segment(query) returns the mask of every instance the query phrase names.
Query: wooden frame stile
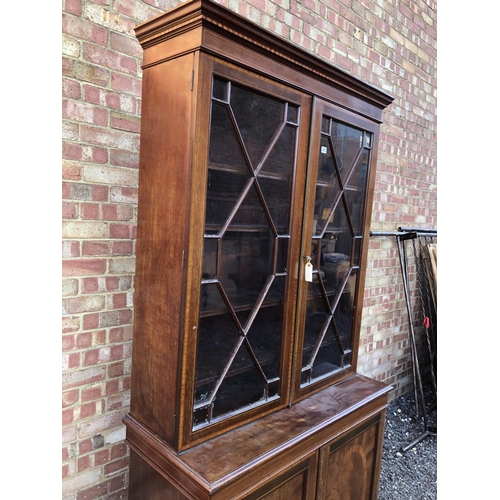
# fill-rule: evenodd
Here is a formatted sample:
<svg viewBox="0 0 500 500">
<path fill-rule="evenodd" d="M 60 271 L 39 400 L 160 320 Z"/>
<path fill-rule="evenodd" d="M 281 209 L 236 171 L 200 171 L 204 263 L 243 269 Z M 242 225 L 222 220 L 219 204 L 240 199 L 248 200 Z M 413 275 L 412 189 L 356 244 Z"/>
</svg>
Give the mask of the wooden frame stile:
<svg viewBox="0 0 500 500">
<path fill-rule="evenodd" d="M 303 278 L 305 272 L 306 256 L 309 256 L 311 252 L 312 218 L 307 216 L 313 208 L 315 195 L 315 180 L 317 176 L 317 157 L 319 149 L 320 135 L 314 132 L 320 129 L 321 119 L 321 115 L 318 111 L 318 100 L 315 95 L 312 101 L 311 114 L 310 137 L 310 142 L 307 161 L 307 174 L 304 199 L 304 216 L 302 226 L 302 238 L 297 273 L 299 277 Z M 301 365 L 302 353 L 304 341 L 304 335 L 302 330 L 302 334 L 296 334 L 295 338 L 294 353 L 294 369 L 292 374 L 293 382 L 293 391 L 290 395 L 291 404 L 307 396 L 301 393 L 300 385 L 301 377 Z M 299 279 L 298 290 L 298 308 L 295 329 L 298 333 L 300 327 L 305 324 L 306 316 L 306 312 L 305 303 L 307 299 L 307 289 L 303 279 Z"/>
<path fill-rule="evenodd" d="M 192 342 L 192 338 L 196 331 L 198 323 L 200 297 L 199 293 L 202 271 L 201 266 L 203 251 L 203 230 L 205 218 L 205 206 L 199 201 L 205 199 L 207 175 L 206 162 L 208 154 L 208 133 L 210 121 L 210 108 L 198 104 L 210 101 L 211 84 L 209 76 L 212 70 L 212 62 L 199 51 L 195 51 L 196 64 L 193 68 L 193 116 L 192 137 L 193 157 L 192 186 L 190 202 L 190 230 L 189 245 L 187 256 L 189 299 L 186 305 L 186 322 L 184 328 L 182 362 L 179 378 L 183 382 L 180 388 L 179 409 L 179 432 L 177 444 L 177 449 L 182 450 L 190 443 L 190 439 L 192 416 L 192 407 L 181 402 L 194 400 L 194 374 L 196 350 L 196 344 Z"/>
</svg>

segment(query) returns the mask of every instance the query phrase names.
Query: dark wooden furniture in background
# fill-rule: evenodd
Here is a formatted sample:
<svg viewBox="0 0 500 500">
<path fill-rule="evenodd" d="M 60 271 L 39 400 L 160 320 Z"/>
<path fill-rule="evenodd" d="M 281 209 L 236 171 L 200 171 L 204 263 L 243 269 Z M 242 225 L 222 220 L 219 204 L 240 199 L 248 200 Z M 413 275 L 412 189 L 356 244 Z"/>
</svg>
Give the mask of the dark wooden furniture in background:
<svg viewBox="0 0 500 500">
<path fill-rule="evenodd" d="M 139 26 L 135 31 L 144 50 L 137 255 L 130 415 L 124 419 L 131 451 L 130 499 L 376 499 L 387 397 L 390 387 L 356 373 L 368 240 L 379 129 L 383 110 L 393 98 L 320 60 L 208 0 L 194 0 Z"/>
</svg>

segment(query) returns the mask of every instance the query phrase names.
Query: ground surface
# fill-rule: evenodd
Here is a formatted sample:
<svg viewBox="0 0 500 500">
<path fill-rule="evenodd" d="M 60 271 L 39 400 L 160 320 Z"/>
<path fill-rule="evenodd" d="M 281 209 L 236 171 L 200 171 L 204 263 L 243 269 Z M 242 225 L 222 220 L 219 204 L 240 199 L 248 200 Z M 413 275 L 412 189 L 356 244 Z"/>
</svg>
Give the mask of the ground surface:
<svg viewBox="0 0 500 500">
<path fill-rule="evenodd" d="M 437 500 L 437 436 L 431 436 L 427 437 L 406 452 L 401 451 L 426 431 L 422 418 L 416 420 L 416 413 L 414 395 L 412 391 L 390 402 L 387 409 L 386 424 L 379 492 L 378 500 Z M 428 412 L 428 428 L 437 426 L 437 409 Z M 432 397 L 426 391 L 426 397 L 433 405 Z"/>
</svg>

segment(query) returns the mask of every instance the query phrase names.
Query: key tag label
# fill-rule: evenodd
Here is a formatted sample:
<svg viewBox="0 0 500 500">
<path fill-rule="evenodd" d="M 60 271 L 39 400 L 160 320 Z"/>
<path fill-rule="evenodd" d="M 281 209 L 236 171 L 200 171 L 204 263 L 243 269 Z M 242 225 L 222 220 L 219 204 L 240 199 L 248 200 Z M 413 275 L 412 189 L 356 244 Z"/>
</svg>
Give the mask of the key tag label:
<svg viewBox="0 0 500 500">
<path fill-rule="evenodd" d="M 308 282 L 312 282 L 313 271 L 313 267 L 311 263 L 310 262 L 306 262 L 308 263 L 305 266 L 305 281 Z"/>
</svg>

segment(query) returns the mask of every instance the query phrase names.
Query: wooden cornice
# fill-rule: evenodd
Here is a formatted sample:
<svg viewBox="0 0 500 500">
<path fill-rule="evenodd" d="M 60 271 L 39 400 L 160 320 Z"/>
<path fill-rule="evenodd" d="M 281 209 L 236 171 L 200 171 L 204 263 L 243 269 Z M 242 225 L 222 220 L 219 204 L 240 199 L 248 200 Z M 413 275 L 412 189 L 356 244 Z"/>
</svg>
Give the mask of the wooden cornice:
<svg viewBox="0 0 500 500">
<path fill-rule="evenodd" d="M 210 0 L 193 0 L 182 4 L 136 27 L 135 32 L 143 50 L 195 29 L 210 30 L 236 41 L 240 44 L 262 54 L 279 64 L 285 65 L 364 100 L 382 110 L 394 101 L 394 97 L 338 68 L 265 29 Z M 206 37 L 200 36 L 199 50 L 218 55 L 206 41 Z"/>
</svg>

